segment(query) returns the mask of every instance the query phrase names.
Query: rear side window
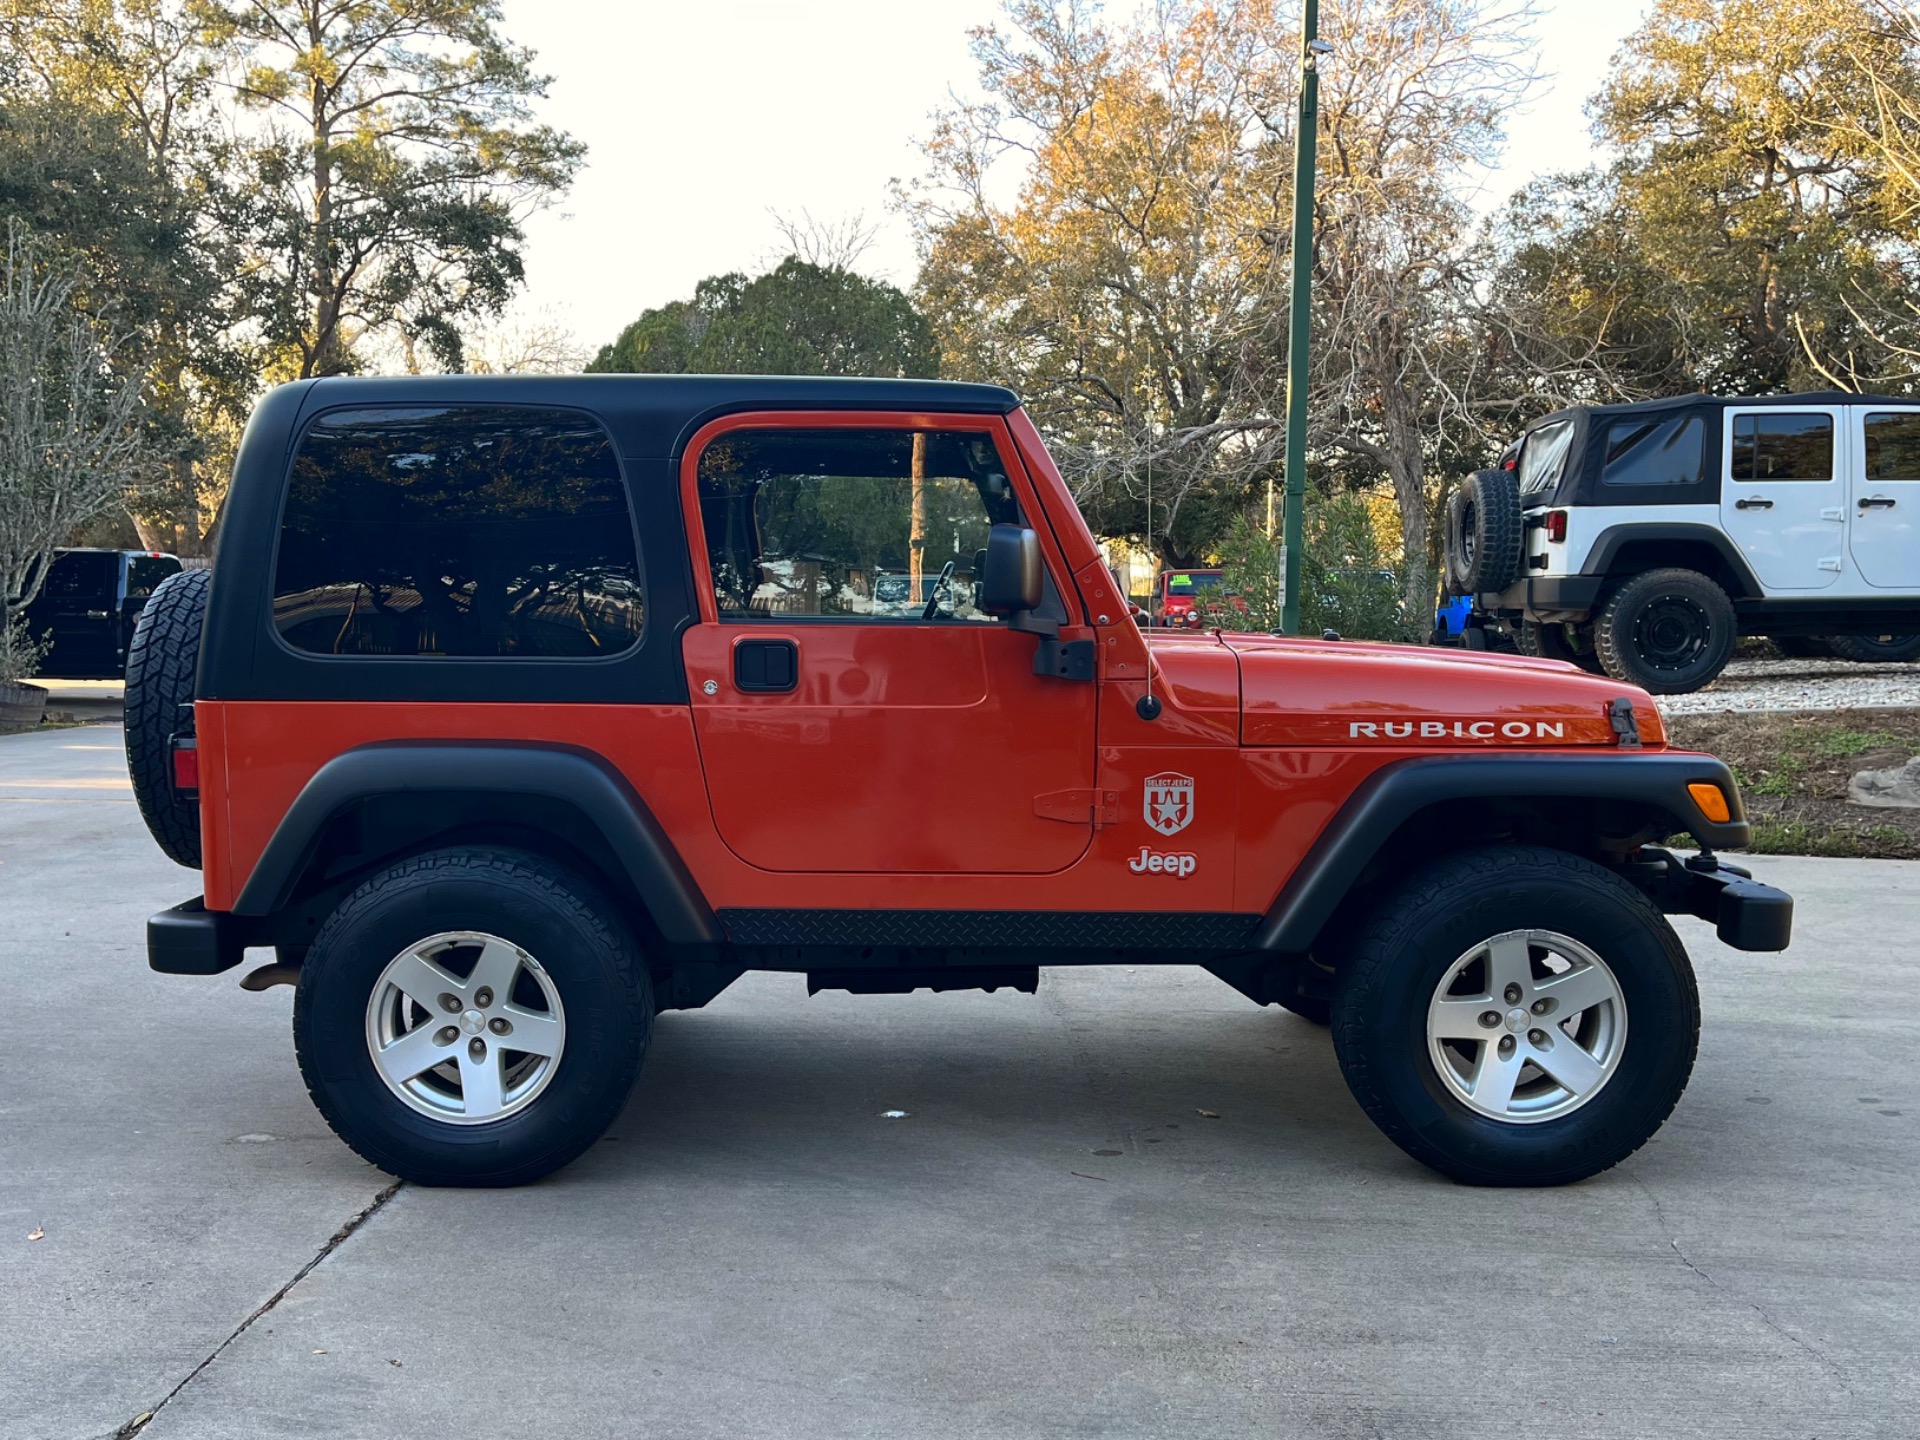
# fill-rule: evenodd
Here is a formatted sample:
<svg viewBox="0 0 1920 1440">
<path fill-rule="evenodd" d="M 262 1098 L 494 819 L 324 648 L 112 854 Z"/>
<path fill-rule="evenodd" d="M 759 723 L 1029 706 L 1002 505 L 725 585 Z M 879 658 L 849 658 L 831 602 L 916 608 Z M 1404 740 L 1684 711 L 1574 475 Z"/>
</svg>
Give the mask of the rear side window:
<svg viewBox="0 0 1920 1440">
<path fill-rule="evenodd" d="M 1560 480 L 1573 434 L 1573 421 L 1562 421 L 1540 427 L 1527 435 L 1522 448 L 1518 471 L 1518 485 L 1523 495 L 1539 495 L 1552 487 Z"/>
<path fill-rule="evenodd" d="M 1614 421 L 1609 427 L 1601 479 L 1606 485 L 1631 486 L 1695 484 L 1702 478 L 1704 424 L 1698 415 Z"/>
<path fill-rule="evenodd" d="M 728 432 L 701 453 L 698 470 L 700 505 L 718 611 L 723 620 L 854 619 L 896 622 L 993 620 L 973 605 L 976 560 L 992 523 L 1017 521 L 1018 505 L 992 439 L 980 432 L 804 429 Z"/>
<path fill-rule="evenodd" d="M 1920 412 L 1879 412 L 1867 414 L 1864 421 L 1866 479 L 1878 481 L 1920 480 Z"/>
<path fill-rule="evenodd" d="M 141 555 L 132 557 L 129 562 L 127 592 L 128 598 L 147 598 L 162 581 L 183 569 L 179 560 L 170 556 Z"/>
<path fill-rule="evenodd" d="M 643 612 L 632 516 L 612 443 L 595 419 L 572 410 L 492 406 L 366 408 L 323 415 L 307 430 L 294 460 L 279 542 L 272 617 L 279 634 L 295 649 L 322 655 L 414 657 L 599 658 L 626 652 L 640 640 Z"/>
<path fill-rule="evenodd" d="M 1766 413 L 1738 415 L 1734 418 L 1730 476 L 1733 480 L 1752 482 L 1783 481 L 1825 481 L 1833 479 L 1833 420 L 1829 415 L 1814 413 Z"/>
</svg>

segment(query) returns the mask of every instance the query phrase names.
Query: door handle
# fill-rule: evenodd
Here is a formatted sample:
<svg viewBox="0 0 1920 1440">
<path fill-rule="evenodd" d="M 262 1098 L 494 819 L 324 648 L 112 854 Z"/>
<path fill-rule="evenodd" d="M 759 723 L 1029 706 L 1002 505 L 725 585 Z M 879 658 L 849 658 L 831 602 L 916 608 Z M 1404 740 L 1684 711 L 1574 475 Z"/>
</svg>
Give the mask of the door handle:
<svg viewBox="0 0 1920 1440">
<path fill-rule="evenodd" d="M 85 617 L 90 620 L 103 620 L 109 618 L 109 612 L 105 610 L 88 610 Z"/>
<path fill-rule="evenodd" d="M 735 687 L 743 693 L 785 693 L 797 689 L 797 645 L 790 639 L 742 639 L 734 645 L 733 676 Z"/>
<path fill-rule="evenodd" d="M 1773 508 L 1773 503 L 1770 499 L 1756 498 L 1743 498 L 1736 501 L 1736 509 L 1741 510 Z"/>
<path fill-rule="evenodd" d="M 1880 496 L 1861 498 L 1858 502 L 1858 507 L 1862 510 L 1877 508 L 1893 508 L 1897 502 L 1892 498 Z"/>
</svg>

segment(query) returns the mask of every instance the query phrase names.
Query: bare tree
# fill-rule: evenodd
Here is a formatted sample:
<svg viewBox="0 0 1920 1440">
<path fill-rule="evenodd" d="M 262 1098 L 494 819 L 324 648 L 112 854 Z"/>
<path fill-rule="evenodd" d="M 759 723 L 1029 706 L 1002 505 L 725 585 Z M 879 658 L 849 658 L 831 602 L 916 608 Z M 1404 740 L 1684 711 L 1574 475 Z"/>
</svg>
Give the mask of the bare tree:
<svg viewBox="0 0 1920 1440">
<path fill-rule="evenodd" d="M 85 279 L 77 267 L 48 255 L 22 225 L 10 221 L 0 272 L 0 684 L 13 684 L 32 672 L 40 653 L 39 638 L 26 634 L 22 611 L 38 597 L 53 552 L 75 528 L 122 504 L 152 476 L 153 459 L 142 433 L 141 375 L 118 368 L 130 337 L 76 308 L 72 300 Z"/>
<path fill-rule="evenodd" d="M 528 318 L 507 320 L 469 335 L 463 348 L 467 372 L 473 374 L 569 374 L 581 372 L 591 355 L 574 333 L 550 313 L 544 312 Z"/>
<path fill-rule="evenodd" d="M 791 255 L 819 268 L 851 270 L 876 241 L 878 230 L 861 211 L 833 222 L 819 219 L 803 208 L 798 218 L 770 211 L 784 243 L 780 253 L 768 259 L 771 266 Z"/>
</svg>

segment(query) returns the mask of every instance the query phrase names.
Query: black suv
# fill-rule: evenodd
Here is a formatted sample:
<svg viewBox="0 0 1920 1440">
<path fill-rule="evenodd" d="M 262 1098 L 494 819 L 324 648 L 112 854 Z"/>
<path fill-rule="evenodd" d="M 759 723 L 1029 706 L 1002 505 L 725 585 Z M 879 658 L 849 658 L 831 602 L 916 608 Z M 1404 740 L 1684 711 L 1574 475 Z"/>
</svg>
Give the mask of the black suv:
<svg viewBox="0 0 1920 1440">
<path fill-rule="evenodd" d="M 183 568 L 177 557 L 162 553 L 89 548 L 56 550 L 40 593 L 24 614 L 30 639 L 50 644 L 37 669 L 40 676 L 62 679 L 120 679 L 124 673 L 128 649 L 138 617 L 157 585 Z"/>
</svg>

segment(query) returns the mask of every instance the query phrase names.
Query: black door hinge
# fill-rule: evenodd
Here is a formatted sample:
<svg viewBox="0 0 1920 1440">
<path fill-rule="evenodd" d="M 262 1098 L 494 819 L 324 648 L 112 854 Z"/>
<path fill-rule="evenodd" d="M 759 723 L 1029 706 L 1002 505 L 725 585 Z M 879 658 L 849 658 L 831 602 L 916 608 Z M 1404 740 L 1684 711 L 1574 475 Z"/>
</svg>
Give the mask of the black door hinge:
<svg viewBox="0 0 1920 1440">
<path fill-rule="evenodd" d="M 1032 670 L 1038 676 L 1090 682 L 1096 678 L 1097 647 L 1093 640 L 1060 641 L 1052 638 L 1042 638 L 1037 645 Z"/>
</svg>

